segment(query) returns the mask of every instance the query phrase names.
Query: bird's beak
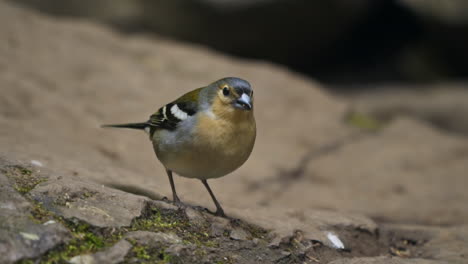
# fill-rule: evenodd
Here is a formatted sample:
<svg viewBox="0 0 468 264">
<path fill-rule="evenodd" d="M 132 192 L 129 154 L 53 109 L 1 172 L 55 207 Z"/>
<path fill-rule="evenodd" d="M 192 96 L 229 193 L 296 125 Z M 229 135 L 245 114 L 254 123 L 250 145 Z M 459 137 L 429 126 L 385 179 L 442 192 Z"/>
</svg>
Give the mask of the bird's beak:
<svg viewBox="0 0 468 264">
<path fill-rule="evenodd" d="M 236 100 L 234 104 L 235 107 L 238 108 L 245 110 L 251 110 L 252 108 L 251 97 L 248 95 L 244 93 L 243 93 L 241 97 Z"/>
</svg>

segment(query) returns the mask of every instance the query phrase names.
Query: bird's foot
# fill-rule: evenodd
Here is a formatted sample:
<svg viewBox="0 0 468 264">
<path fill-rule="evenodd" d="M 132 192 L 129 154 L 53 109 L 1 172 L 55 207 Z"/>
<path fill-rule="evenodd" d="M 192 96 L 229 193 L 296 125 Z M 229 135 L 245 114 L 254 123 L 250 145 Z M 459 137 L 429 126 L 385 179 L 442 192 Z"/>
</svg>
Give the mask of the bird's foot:
<svg viewBox="0 0 468 264">
<path fill-rule="evenodd" d="M 181 207 L 181 208 L 185 207 L 185 206 L 178 197 L 179 196 L 174 196 L 173 199 L 173 204 L 177 206 L 177 207 Z"/>
<path fill-rule="evenodd" d="M 225 217 L 226 217 L 225 213 L 224 213 L 223 209 L 219 208 L 218 208 L 215 213 L 216 216 Z"/>
</svg>

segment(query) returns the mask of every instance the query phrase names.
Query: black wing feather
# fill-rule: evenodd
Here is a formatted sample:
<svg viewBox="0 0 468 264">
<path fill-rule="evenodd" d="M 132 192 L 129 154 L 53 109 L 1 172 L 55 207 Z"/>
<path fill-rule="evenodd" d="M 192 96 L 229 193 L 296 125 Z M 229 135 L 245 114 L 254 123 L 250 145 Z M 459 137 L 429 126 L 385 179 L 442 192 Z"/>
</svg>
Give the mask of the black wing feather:
<svg viewBox="0 0 468 264">
<path fill-rule="evenodd" d="M 178 125 L 182 120 L 175 116 L 171 111 L 172 108 L 175 104 L 182 111 L 186 113 L 189 116 L 193 116 L 197 111 L 197 103 L 179 102 L 177 103 L 170 103 L 159 109 L 156 113 L 152 115 L 147 123 L 150 127 L 150 135 L 152 136 L 156 130 L 160 129 L 164 129 L 172 131 L 176 129 Z"/>
</svg>

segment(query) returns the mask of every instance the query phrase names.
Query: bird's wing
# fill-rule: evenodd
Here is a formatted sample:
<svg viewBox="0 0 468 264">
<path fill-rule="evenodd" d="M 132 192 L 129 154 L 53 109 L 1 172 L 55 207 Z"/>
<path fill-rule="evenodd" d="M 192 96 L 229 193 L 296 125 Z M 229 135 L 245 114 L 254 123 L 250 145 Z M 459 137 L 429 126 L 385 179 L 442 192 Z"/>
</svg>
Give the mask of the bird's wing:
<svg viewBox="0 0 468 264">
<path fill-rule="evenodd" d="M 158 129 L 163 129 L 172 130 L 176 129 L 178 124 L 189 117 L 195 115 L 198 109 L 198 101 L 200 90 L 203 88 L 200 88 L 185 94 L 176 100 L 162 107 L 156 112 L 151 116 L 147 123 L 150 127 L 150 135 L 153 135 L 154 131 Z"/>
</svg>

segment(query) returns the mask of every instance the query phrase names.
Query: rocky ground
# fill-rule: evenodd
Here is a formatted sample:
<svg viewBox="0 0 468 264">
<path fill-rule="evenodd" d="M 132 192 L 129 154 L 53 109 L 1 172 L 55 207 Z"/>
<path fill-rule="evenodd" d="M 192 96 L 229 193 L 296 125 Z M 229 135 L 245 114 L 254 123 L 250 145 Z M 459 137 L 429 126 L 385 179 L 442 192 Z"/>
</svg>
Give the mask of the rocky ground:
<svg viewBox="0 0 468 264">
<path fill-rule="evenodd" d="M 234 59 L 197 46 L 179 43 L 156 37 L 120 35 L 102 26 L 85 22 L 45 17 L 0 0 L 0 182 L 0 263 L 61 263 L 67 261 L 74 263 L 276 263 L 466 263 L 468 252 L 468 177 L 468 141 L 463 129 L 446 128 L 414 111 L 398 112 L 399 106 L 386 108 L 384 116 L 371 98 L 357 99 L 329 95 L 318 83 L 280 67 L 262 62 Z M 162 197 L 170 196 L 170 188 L 163 169 L 156 160 L 146 135 L 133 131 L 99 129 L 101 123 L 145 121 L 159 106 L 183 93 L 224 76 L 238 76 L 249 80 L 255 88 L 258 139 L 250 160 L 232 175 L 210 182 L 230 218 L 225 219 L 211 215 L 212 203 L 202 184 L 190 179 L 176 178 L 177 191 L 187 206 L 178 209 Z M 453 100 L 462 100 L 463 92 Z"/>
</svg>

